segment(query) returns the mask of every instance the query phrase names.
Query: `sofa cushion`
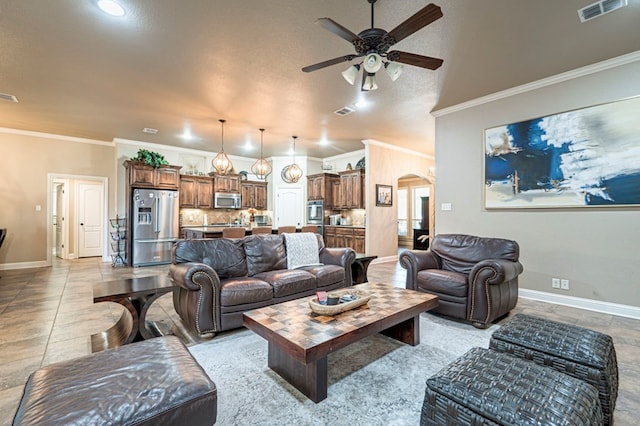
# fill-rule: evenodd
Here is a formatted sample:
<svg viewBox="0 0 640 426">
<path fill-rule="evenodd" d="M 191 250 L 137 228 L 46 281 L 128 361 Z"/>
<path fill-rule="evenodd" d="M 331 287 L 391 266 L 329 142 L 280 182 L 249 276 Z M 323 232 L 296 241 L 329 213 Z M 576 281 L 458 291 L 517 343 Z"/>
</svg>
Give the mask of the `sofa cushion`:
<svg viewBox="0 0 640 426">
<path fill-rule="evenodd" d="M 467 276 L 459 273 L 436 269 L 428 269 L 417 272 L 417 284 L 419 289 L 437 293 L 460 297 L 467 297 L 468 293 L 468 284 Z"/>
<path fill-rule="evenodd" d="M 176 243 L 173 249 L 173 264 L 191 262 L 203 263 L 213 268 L 221 279 L 231 277 L 239 277 L 247 275 L 247 264 L 245 254 L 243 239 L 221 239 L 181 240 Z"/>
<path fill-rule="evenodd" d="M 281 235 L 263 234 L 258 234 L 245 237 L 244 239 L 247 268 L 247 275 L 252 276 L 262 272 L 268 271 L 281 270 L 286 268 L 286 255 L 284 243 Z"/>
<path fill-rule="evenodd" d="M 252 277 L 239 277 L 237 278 L 228 278 L 221 281 L 222 288 L 221 291 L 221 306 L 232 306 L 272 300 L 274 294 L 272 286 L 266 282 Z"/>
<path fill-rule="evenodd" d="M 317 281 L 316 286 L 320 288 L 329 286 L 343 282 L 345 278 L 345 271 L 343 267 L 336 265 L 319 265 L 313 266 L 301 267 L 300 269 L 308 272 L 315 276 Z"/>
<path fill-rule="evenodd" d="M 279 298 L 313 290 L 316 288 L 316 278 L 309 272 L 302 270 L 278 270 L 274 271 L 269 271 L 256 274 L 254 277 L 268 282 L 273 288 L 273 294 L 275 298 Z"/>
</svg>

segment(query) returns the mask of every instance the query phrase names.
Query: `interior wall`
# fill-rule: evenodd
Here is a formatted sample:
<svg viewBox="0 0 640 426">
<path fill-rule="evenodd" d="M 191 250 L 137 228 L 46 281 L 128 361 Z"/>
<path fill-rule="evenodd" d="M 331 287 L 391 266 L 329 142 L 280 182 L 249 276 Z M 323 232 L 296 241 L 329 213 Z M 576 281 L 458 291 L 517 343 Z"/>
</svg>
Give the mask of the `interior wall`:
<svg viewBox="0 0 640 426">
<path fill-rule="evenodd" d="M 636 62 L 570 80 L 438 117 L 436 121 L 436 143 L 437 175 L 435 195 L 437 208 L 435 225 L 437 233 L 463 233 L 513 239 L 519 243 L 524 271 L 519 280 L 522 288 L 640 307 L 640 294 L 638 290 L 637 268 L 640 245 L 639 207 L 492 210 L 488 211 L 483 208 L 483 145 L 484 129 L 524 120 L 622 99 L 640 94 L 640 63 Z M 570 290 L 551 289 L 551 277 L 569 279 Z M 451 203 L 451 211 L 442 211 L 442 203 Z"/>
<path fill-rule="evenodd" d="M 45 266 L 47 258 L 47 228 L 51 225 L 49 212 L 47 210 L 47 198 L 50 191 L 47 174 L 94 176 L 106 177 L 112 183 L 115 178 L 114 156 L 115 150 L 110 142 L 80 140 L 50 135 L 14 131 L 10 129 L 0 129 L 0 204 L 1 208 L 0 227 L 6 227 L 9 233 L 0 251 L 0 265 L 27 263 L 33 266 Z M 105 195 L 109 207 L 108 212 L 115 214 L 115 185 L 109 185 L 109 193 Z M 42 210 L 35 211 L 38 204 Z"/>
<path fill-rule="evenodd" d="M 400 150 L 391 145 L 369 140 L 365 142 L 365 148 L 367 161 L 365 178 L 366 196 L 365 202 L 367 211 L 366 226 L 366 252 L 380 257 L 393 256 L 397 255 L 398 246 L 397 241 L 397 205 L 395 199 L 397 194 L 398 178 L 410 174 L 423 177 L 429 176 L 429 171 L 435 165 L 433 160 L 421 154 L 404 150 Z M 375 184 L 392 185 L 393 207 L 376 206 Z"/>
</svg>

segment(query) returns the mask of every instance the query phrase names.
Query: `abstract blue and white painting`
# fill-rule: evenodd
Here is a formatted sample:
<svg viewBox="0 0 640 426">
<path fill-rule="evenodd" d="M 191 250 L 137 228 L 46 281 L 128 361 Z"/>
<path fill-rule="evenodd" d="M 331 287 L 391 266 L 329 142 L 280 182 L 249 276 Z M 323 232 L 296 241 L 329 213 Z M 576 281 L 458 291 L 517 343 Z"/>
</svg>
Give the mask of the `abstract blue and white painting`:
<svg viewBox="0 0 640 426">
<path fill-rule="evenodd" d="M 621 206 L 640 205 L 640 96 L 629 99 L 510 124 L 485 130 L 485 208 L 558 208 L 592 206 Z"/>
</svg>

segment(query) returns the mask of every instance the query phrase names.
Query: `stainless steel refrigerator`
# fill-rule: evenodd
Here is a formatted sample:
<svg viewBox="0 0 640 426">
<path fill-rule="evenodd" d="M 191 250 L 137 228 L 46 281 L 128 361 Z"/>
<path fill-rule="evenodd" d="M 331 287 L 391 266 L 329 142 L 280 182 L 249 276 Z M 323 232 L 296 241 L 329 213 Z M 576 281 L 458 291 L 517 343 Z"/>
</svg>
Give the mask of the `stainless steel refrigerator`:
<svg viewBox="0 0 640 426">
<path fill-rule="evenodd" d="M 132 204 L 132 266 L 140 266 L 169 263 L 171 259 L 171 250 L 179 235 L 179 212 L 178 191 L 154 189 L 133 189 Z"/>
</svg>

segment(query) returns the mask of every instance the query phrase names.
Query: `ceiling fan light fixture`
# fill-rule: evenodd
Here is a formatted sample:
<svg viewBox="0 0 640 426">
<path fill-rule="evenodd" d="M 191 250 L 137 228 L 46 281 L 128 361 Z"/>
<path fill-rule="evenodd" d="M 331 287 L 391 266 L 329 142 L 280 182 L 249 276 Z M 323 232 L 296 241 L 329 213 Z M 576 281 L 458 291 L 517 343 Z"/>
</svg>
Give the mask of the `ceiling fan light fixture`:
<svg viewBox="0 0 640 426">
<path fill-rule="evenodd" d="M 392 81 L 396 81 L 401 74 L 402 74 L 404 67 L 402 64 L 395 62 L 385 62 L 385 70 L 389 76 L 391 80 Z"/>
<path fill-rule="evenodd" d="M 364 61 L 364 69 L 369 73 L 376 73 L 382 66 L 382 60 L 381 56 L 376 53 L 369 53 L 366 57 Z"/>
<path fill-rule="evenodd" d="M 374 73 L 368 73 L 364 80 L 362 87 L 362 90 L 366 91 L 370 91 L 377 90 L 378 88 Z"/>
<path fill-rule="evenodd" d="M 263 154 L 263 136 L 265 129 L 261 128 L 263 129 L 259 129 L 261 133 L 261 147 L 260 158 L 251 166 L 251 170 L 254 175 L 259 179 L 266 180 L 267 176 L 272 172 L 272 167 L 268 161 L 264 159 Z"/>
<path fill-rule="evenodd" d="M 343 77 L 349 84 L 354 85 L 360 69 L 360 64 L 356 64 L 351 66 L 341 73 Z"/>
<path fill-rule="evenodd" d="M 231 161 L 228 156 L 224 152 L 224 124 L 226 120 L 220 118 L 219 122 L 221 123 L 221 151 L 216 155 L 212 161 L 212 166 L 216 173 L 224 175 L 231 172 L 233 169 L 233 165 Z"/>
</svg>

